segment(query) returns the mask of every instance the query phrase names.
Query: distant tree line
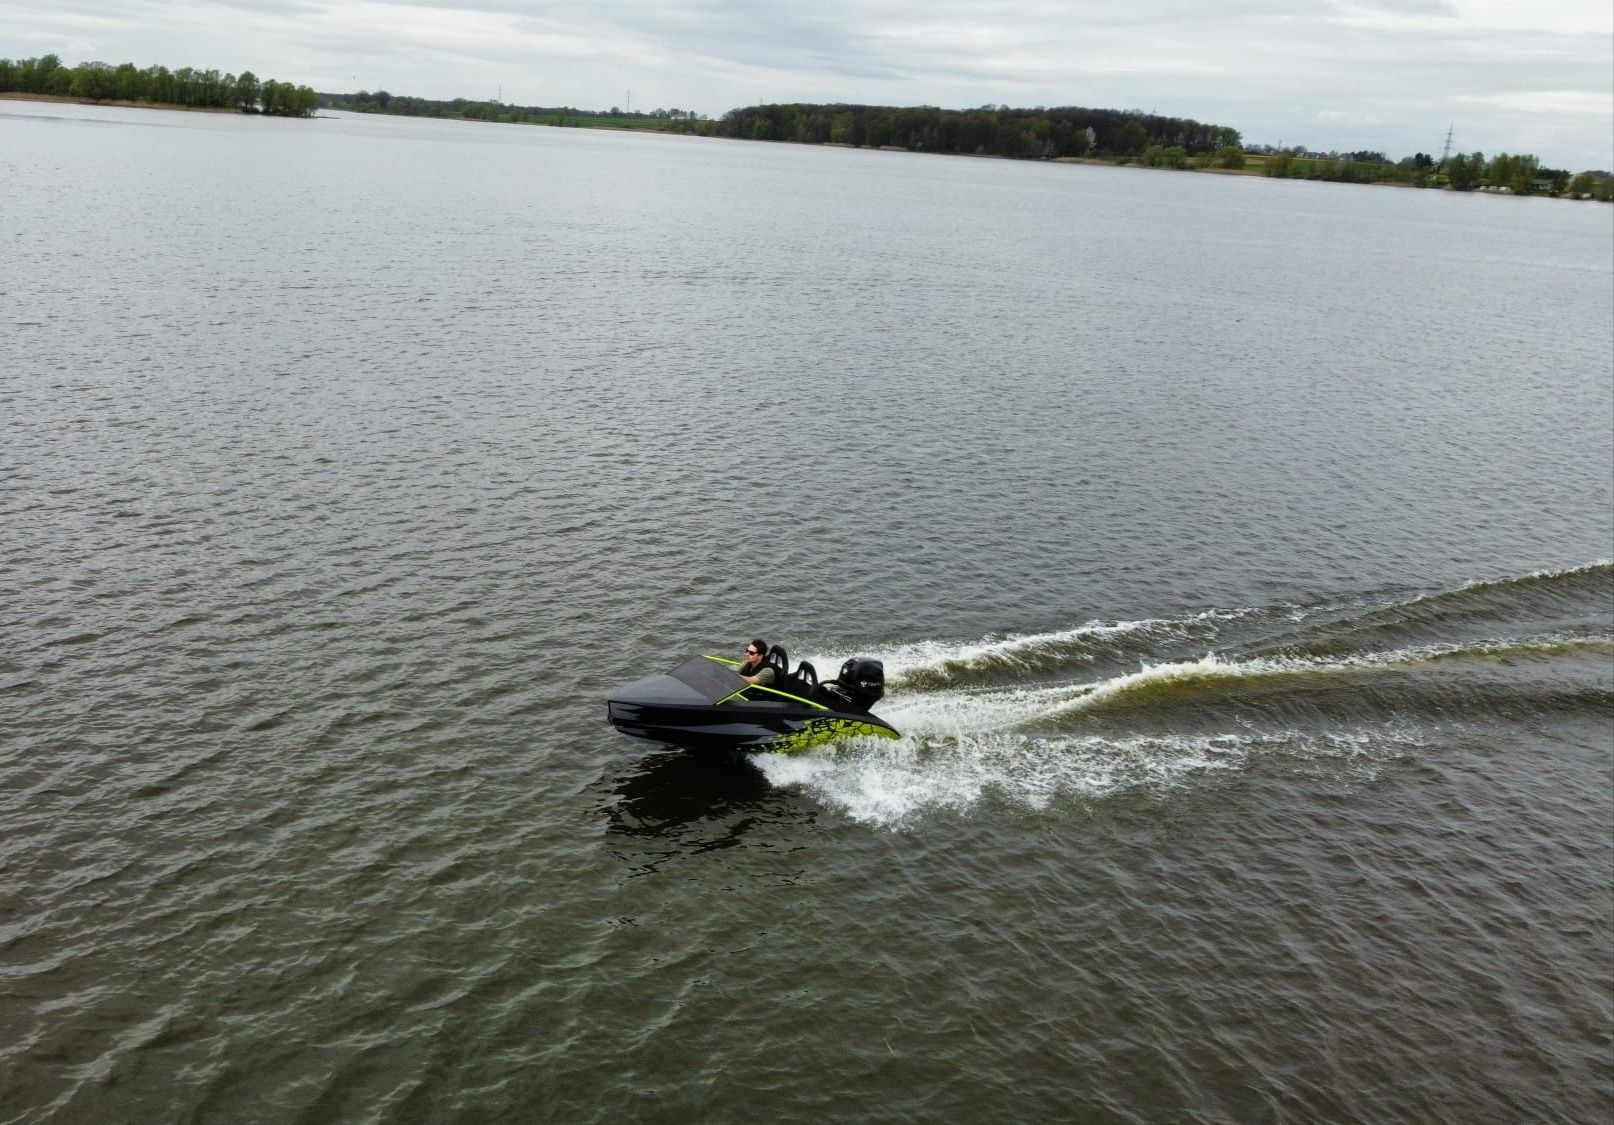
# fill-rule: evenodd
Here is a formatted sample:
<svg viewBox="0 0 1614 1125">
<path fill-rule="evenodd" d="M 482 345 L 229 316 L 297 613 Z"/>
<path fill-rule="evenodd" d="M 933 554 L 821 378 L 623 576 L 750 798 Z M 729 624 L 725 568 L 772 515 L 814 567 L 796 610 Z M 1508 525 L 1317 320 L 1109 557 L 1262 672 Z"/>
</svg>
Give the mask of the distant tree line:
<svg viewBox="0 0 1614 1125">
<path fill-rule="evenodd" d="M 701 132 L 704 119 L 699 113 L 677 109 L 659 109 L 649 112 L 625 112 L 614 106 L 608 111 L 584 110 L 569 106 L 550 107 L 509 105 L 498 101 L 479 101 L 460 98 L 441 100 L 394 94 L 383 91 L 350 93 L 318 93 L 320 106 L 352 112 L 562 126 L 599 125 L 683 132 Z"/>
<path fill-rule="evenodd" d="M 1450 156 L 1442 170 L 1451 189 L 1463 191 L 1490 189 L 1507 191 L 1513 194 L 1549 194 L 1610 200 L 1612 179 L 1584 171 L 1572 176 L 1568 171 L 1543 167 L 1535 155 L 1501 153 L 1487 160 L 1482 152 Z"/>
<path fill-rule="evenodd" d="M 1065 107 L 1021 109 L 989 105 L 970 110 L 807 103 L 757 105 L 732 110 L 717 121 L 677 108 L 646 112 L 507 105 L 499 101 L 441 100 L 363 91 L 351 94 L 317 93 L 307 86 L 207 70 L 87 62 L 67 68 L 55 54 L 23 60 L 0 59 L 0 94 L 15 93 L 308 117 L 321 105 L 356 112 L 537 124 L 644 129 L 750 139 L 1032 159 L 1089 158 L 1157 167 L 1240 170 L 1272 177 L 1367 183 L 1402 183 L 1463 191 L 1484 190 L 1614 201 L 1614 177 L 1607 172 L 1570 172 L 1544 167 L 1533 154 L 1457 154 L 1441 163 L 1423 152 L 1392 163 L 1382 152 L 1316 153 L 1303 148 L 1242 147 L 1237 129 L 1138 111 Z"/>
<path fill-rule="evenodd" d="M 1443 164 L 1422 151 L 1393 164 L 1380 152 L 1312 153 L 1298 147 L 1285 149 L 1266 149 L 1259 157 L 1265 176 L 1367 183 L 1406 183 L 1421 187 L 1440 187 L 1459 191 L 1492 190 L 1521 195 L 1534 194 L 1609 200 L 1614 192 L 1614 178 L 1607 173 L 1586 171 L 1573 175 L 1566 170 L 1544 167 L 1535 155 L 1502 153 L 1488 160 L 1479 152 L 1452 155 Z"/>
<path fill-rule="evenodd" d="M 715 124 L 714 134 L 734 138 L 873 147 L 894 147 L 911 151 L 1043 159 L 1082 157 L 1141 157 L 1153 148 L 1182 150 L 1184 159 L 1240 145 L 1237 129 L 1141 112 L 1067 107 L 1021 109 L 987 105 L 973 110 L 948 110 L 939 108 L 797 103 L 751 106 L 730 111 Z"/>
<path fill-rule="evenodd" d="M 1345 153 L 1310 153 L 1297 149 L 1270 152 L 1261 156 L 1260 171 L 1268 177 L 1355 183 L 1417 183 L 1431 174 L 1431 169 L 1421 163 L 1391 162 L 1383 153 L 1364 151 Z"/>
<path fill-rule="evenodd" d="M 1404 183 L 1422 187 L 1505 190 L 1513 194 L 1542 194 L 1609 200 L 1614 181 L 1608 173 L 1585 172 L 1572 176 L 1567 171 L 1542 167 L 1536 156 L 1503 154 L 1487 162 L 1481 153 L 1453 157 L 1442 166 L 1424 152 L 1393 162 L 1380 151 L 1313 153 L 1301 147 L 1275 149 L 1259 145 L 1245 151 L 1238 130 L 1197 121 L 1130 111 L 1070 107 L 1023 109 L 987 105 L 974 110 L 796 103 L 745 107 L 725 114 L 709 131 L 716 135 L 745 139 L 895 148 L 913 151 L 1000 156 L 1031 159 L 1092 158 L 1164 168 L 1226 169 L 1276 177 L 1363 183 Z"/>
<path fill-rule="evenodd" d="M 308 117 L 317 109 L 317 96 L 311 87 L 269 80 L 260 81 L 250 70 L 236 75 L 184 67 L 172 71 L 160 65 L 137 68 L 132 62 L 114 66 L 101 62 L 87 62 L 67 68 L 54 53 L 35 59 L 11 60 L 0 57 L 0 93 L 25 93 L 103 101 L 114 101 L 199 108 L 229 108 L 280 116 Z"/>
</svg>

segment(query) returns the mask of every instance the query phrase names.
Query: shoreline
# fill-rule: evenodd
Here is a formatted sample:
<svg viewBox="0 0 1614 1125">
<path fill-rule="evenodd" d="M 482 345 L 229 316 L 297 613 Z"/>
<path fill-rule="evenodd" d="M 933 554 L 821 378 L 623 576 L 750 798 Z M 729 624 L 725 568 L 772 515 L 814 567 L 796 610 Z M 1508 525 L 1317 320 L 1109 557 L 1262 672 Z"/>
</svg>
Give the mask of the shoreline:
<svg viewBox="0 0 1614 1125">
<path fill-rule="evenodd" d="M 1291 179 L 1309 182 L 1338 182 L 1370 187 L 1417 188 L 1465 194 L 1447 184 L 1422 185 L 1399 179 L 1356 180 L 1306 176 L 1269 176 L 1265 170 L 1266 154 L 1246 154 L 1246 166 L 1239 168 L 1217 167 L 1162 167 L 1144 163 L 1132 157 L 1063 156 L 1044 158 L 1047 163 L 1118 168 L 1135 168 L 1152 171 L 1209 173 L 1215 175 L 1264 179 Z M 0 100 L 199 113 L 257 115 L 237 108 L 214 106 L 188 106 L 175 103 L 94 98 L 15 91 L 0 92 Z M 708 137 L 757 143 L 755 138 L 717 137 L 710 133 L 671 130 L 662 125 L 639 125 L 636 121 L 604 126 L 593 121 L 578 121 L 567 126 L 543 120 L 505 122 L 431 115 L 432 119 L 466 121 L 488 124 L 517 124 L 594 129 L 619 132 Z M 999 153 L 921 152 L 898 145 L 856 145 L 844 142 L 809 142 L 767 139 L 764 143 L 847 149 L 1012 160 L 1028 159 Z M 1590 198 L 1544 192 L 1531 192 L 1520 195 L 1586 201 Z M 362 116 L 413 116 L 321 106 Z M 1515 194 L 1504 189 L 1473 188 L 1472 194 Z M 309 118 L 324 116 L 316 111 Z"/>
<path fill-rule="evenodd" d="M 107 107 L 165 110 L 206 113 L 241 114 L 245 111 L 236 108 L 209 106 L 187 106 L 175 103 L 105 99 L 100 100 L 69 95 L 57 95 L 15 91 L 11 92 L 0 92 L 0 100 L 7 100 Z"/>
</svg>

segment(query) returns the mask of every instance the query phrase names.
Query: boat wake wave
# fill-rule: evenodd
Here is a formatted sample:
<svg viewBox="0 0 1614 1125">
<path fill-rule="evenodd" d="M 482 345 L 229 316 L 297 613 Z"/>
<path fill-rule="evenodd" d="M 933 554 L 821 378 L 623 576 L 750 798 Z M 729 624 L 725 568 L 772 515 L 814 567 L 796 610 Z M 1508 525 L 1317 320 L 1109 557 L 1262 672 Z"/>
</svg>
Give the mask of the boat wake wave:
<svg viewBox="0 0 1614 1125">
<path fill-rule="evenodd" d="M 934 689 L 955 685 L 1018 681 L 1029 675 L 1053 673 L 1109 661 L 1140 658 L 1174 642 L 1210 643 L 1219 635 L 1221 624 L 1249 616 L 1254 610 L 1207 610 L 1176 618 L 1087 623 L 1076 627 L 1043 634 L 995 637 L 961 645 L 927 642 L 898 646 L 884 655 L 888 676 L 899 688 Z"/>
<path fill-rule="evenodd" d="M 756 763 L 773 785 L 802 787 L 862 821 L 895 825 L 928 811 L 958 810 L 996 801 L 1037 809 L 1061 800 L 1089 800 L 1128 791 L 1166 792 L 1260 762 L 1324 762 L 1353 775 L 1370 776 L 1387 762 L 1440 745 L 1476 718 L 1506 722 L 1605 721 L 1614 698 L 1614 564 L 1600 564 L 1469 584 L 1450 590 L 1363 598 L 1356 603 L 1197 610 L 1172 617 L 1081 624 L 1040 634 L 898 645 L 880 652 L 894 686 L 885 713 L 905 736 L 894 744 L 853 743 L 836 755 L 760 756 Z M 838 654 L 812 657 L 832 666 Z"/>
</svg>

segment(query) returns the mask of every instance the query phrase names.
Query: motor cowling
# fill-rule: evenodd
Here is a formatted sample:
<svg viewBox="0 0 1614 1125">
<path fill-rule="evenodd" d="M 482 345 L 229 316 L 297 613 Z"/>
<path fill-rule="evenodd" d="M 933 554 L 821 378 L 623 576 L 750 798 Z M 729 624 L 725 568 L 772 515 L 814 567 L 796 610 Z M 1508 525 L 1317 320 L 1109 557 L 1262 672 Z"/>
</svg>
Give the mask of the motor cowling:
<svg viewBox="0 0 1614 1125">
<path fill-rule="evenodd" d="M 844 661 L 837 679 L 856 707 L 866 711 L 883 697 L 885 686 L 883 664 L 879 659 L 857 657 Z"/>
</svg>

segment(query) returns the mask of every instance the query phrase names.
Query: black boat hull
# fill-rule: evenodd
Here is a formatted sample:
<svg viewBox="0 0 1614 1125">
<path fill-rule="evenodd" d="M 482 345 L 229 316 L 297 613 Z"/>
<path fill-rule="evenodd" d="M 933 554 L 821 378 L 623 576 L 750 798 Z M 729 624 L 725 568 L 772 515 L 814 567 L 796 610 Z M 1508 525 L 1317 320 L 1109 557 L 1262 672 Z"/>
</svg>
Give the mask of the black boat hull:
<svg viewBox="0 0 1614 1125">
<path fill-rule="evenodd" d="M 897 731 L 873 714 L 853 714 L 810 709 L 785 702 L 760 701 L 703 707 L 660 706 L 613 699 L 608 705 L 609 722 L 620 732 L 635 738 L 697 750 L 793 753 L 855 737 L 900 738 Z"/>
<path fill-rule="evenodd" d="M 620 732 L 635 738 L 694 750 L 793 753 L 855 737 L 900 738 L 896 730 L 873 714 L 765 688 L 751 687 L 723 662 L 697 656 L 665 674 L 646 677 L 622 688 L 608 700 L 608 720 Z"/>
</svg>

